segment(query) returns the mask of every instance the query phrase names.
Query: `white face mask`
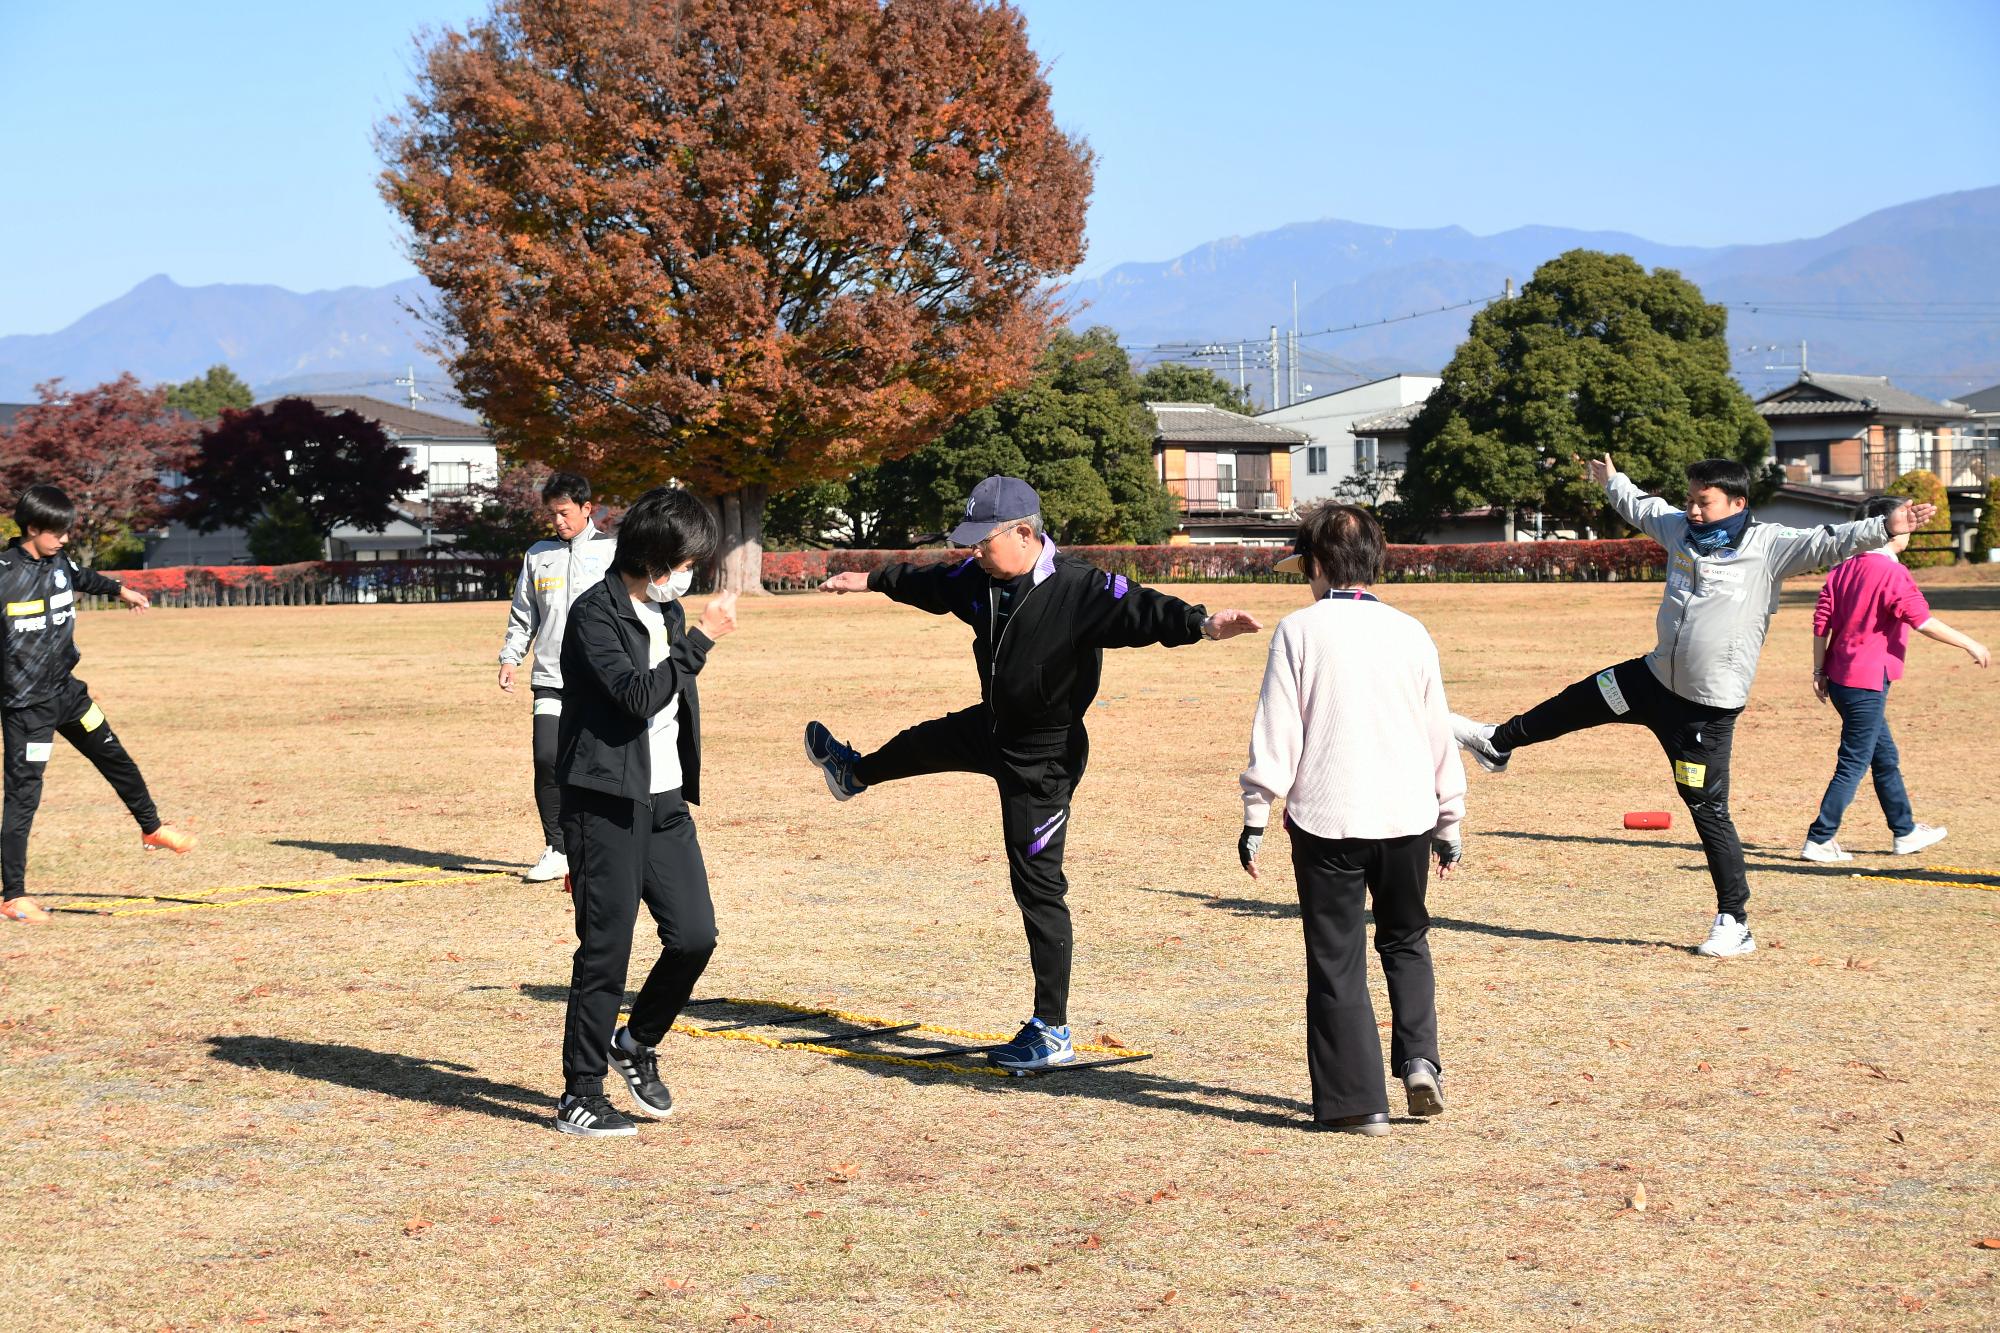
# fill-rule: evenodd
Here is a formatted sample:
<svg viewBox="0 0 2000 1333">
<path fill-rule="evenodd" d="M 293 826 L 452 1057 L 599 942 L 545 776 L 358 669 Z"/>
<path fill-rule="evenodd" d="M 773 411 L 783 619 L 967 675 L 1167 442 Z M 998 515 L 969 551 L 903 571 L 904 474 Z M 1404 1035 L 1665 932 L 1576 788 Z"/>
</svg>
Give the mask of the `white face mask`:
<svg viewBox="0 0 2000 1333">
<path fill-rule="evenodd" d="M 677 600 L 688 592 L 692 584 L 693 575 L 691 568 L 676 571 L 670 575 L 666 584 L 648 582 L 647 593 L 650 600 L 656 603 L 664 603 Z"/>
</svg>

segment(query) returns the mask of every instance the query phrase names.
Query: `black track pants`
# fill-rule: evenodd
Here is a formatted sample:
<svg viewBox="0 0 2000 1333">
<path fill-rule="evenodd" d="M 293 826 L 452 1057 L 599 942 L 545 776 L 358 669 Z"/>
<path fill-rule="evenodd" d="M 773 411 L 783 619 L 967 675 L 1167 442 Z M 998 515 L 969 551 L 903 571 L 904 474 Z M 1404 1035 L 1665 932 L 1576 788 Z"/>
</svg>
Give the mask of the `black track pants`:
<svg viewBox="0 0 2000 1333">
<path fill-rule="evenodd" d="M 566 1093 L 585 1096 L 601 1092 L 630 962 L 638 908 L 642 900 L 653 917 L 663 949 L 634 1002 L 627 1026 L 640 1044 L 658 1045 L 679 1015 L 716 947 L 717 935 L 708 882 L 693 820 L 678 790 L 657 794 L 644 803 L 567 785 L 563 790 L 563 844 L 570 861 L 577 944 L 562 1047 Z"/>
<path fill-rule="evenodd" d="M 1717 895 L 1717 910 L 1746 922 L 1749 891 L 1740 839 L 1729 810 L 1729 769 L 1734 727 L 1743 709 L 1718 708 L 1691 702 L 1666 689 L 1643 660 L 1635 658 L 1604 670 L 1500 725 L 1491 739 L 1494 746 L 1504 752 L 1595 726 L 1617 723 L 1645 726 L 1653 733 L 1670 761 L 1674 781 L 1700 838 Z"/>
<path fill-rule="evenodd" d="M 532 688 L 533 704 L 532 743 L 535 802 L 547 846 L 559 849 L 564 845 L 560 825 L 561 785 L 556 773 L 558 738 L 563 693 L 558 689 L 538 685 Z"/>
<path fill-rule="evenodd" d="M 1013 894 L 1023 916 L 1034 980 L 1034 1016 L 1052 1026 L 1065 1025 L 1074 941 L 1063 860 L 1071 796 L 1082 775 L 1087 748 L 1081 728 L 1074 730 L 1068 753 L 1033 759 L 1004 754 L 992 733 L 989 713 L 982 705 L 911 726 L 856 764 L 855 777 L 869 785 L 942 772 L 980 773 L 996 781 L 1001 799 L 1003 832 Z"/>
<path fill-rule="evenodd" d="M 125 803 L 144 835 L 157 830 L 161 823 L 141 772 L 80 680 L 70 679 L 56 696 L 21 708 L 0 710 L 0 722 L 4 722 L 4 812 L 0 812 L 0 888 L 9 899 L 25 895 L 28 839 L 42 796 L 45 770 L 52 755 L 53 737 L 59 733 L 69 744 L 88 758 Z"/>
<path fill-rule="evenodd" d="M 1378 1028 L 1368 988 L 1365 916 L 1371 897 L 1375 924 L 1374 946 L 1382 964 L 1392 1013 L 1390 1067 L 1399 1078 L 1411 1059 L 1422 1057 L 1439 1068 L 1434 975 L 1428 940 L 1430 922 L 1425 901 L 1430 861 L 1429 834 L 1392 839 L 1322 839 L 1288 822 L 1306 947 L 1308 1058 L 1315 1120 L 1388 1111 Z"/>
</svg>

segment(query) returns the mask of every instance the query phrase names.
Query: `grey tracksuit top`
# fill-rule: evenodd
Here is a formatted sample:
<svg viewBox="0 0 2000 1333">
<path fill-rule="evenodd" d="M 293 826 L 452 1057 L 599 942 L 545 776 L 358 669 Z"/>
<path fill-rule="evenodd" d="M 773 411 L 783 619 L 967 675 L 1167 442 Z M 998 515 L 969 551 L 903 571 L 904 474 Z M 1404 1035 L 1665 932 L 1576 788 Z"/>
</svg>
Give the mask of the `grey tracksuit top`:
<svg viewBox="0 0 2000 1333">
<path fill-rule="evenodd" d="M 553 538 L 534 543 L 525 554 L 510 612 L 499 662 L 519 665 L 534 644 L 530 686 L 560 689 L 563 684 L 560 661 L 566 620 L 571 603 L 604 579 L 616 554 L 616 539 L 591 525 L 567 543 Z"/>
<path fill-rule="evenodd" d="M 1856 553 L 1885 545 L 1889 539 L 1885 518 L 1803 529 L 1750 521 L 1738 547 L 1712 555 L 1700 555 L 1687 541 L 1688 521 L 1683 510 L 1659 498 L 1643 494 L 1625 474 L 1614 472 L 1605 484 L 1609 502 L 1625 520 L 1659 542 L 1668 552 L 1668 578 L 1657 617 L 1657 643 L 1645 663 L 1670 692 L 1697 703 L 1726 709 L 1746 706 L 1771 616 L 1777 609 L 1781 581 L 1792 575 L 1829 566 Z"/>
</svg>

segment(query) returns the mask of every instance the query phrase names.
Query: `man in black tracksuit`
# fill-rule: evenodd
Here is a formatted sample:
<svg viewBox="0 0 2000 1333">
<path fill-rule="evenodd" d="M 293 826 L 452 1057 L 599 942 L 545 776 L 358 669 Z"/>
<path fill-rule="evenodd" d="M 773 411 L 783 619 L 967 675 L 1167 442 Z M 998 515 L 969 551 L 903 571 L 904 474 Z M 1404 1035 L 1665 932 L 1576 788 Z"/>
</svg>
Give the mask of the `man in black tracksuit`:
<svg viewBox="0 0 2000 1333">
<path fill-rule="evenodd" d="M 95 571 L 74 565 L 62 551 L 76 511 L 64 493 L 51 485 L 29 486 L 16 507 L 16 521 L 22 534 L 0 551 L 0 604 L 5 606 L 0 636 L 0 721 L 4 722 L 4 808 L 0 823 L 0 917 L 18 921 L 47 922 L 49 914 L 26 895 L 27 844 L 42 795 L 44 774 L 58 733 L 92 762 L 123 800 L 139 826 L 144 847 L 186 852 L 193 839 L 162 824 L 140 771 L 73 670 L 80 659 L 74 640 L 76 600 L 80 595 L 117 596 L 138 611 L 148 608 L 148 598 Z"/>
<path fill-rule="evenodd" d="M 1072 793 L 1083 775 L 1088 753 L 1084 717 L 1100 685 L 1103 648 L 1190 644 L 1202 638 L 1223 639 L 1261 628 L 1245 611 L 1207 612 L 1060 553 L 1041 533 L 1038 496 L 1024 481 L 993 476 L 976 487 L 951 541 L 974 550 L 962 563 L 889 565 L 865 576 L 849 572 L 826 580 L 823 592 L 876 591 L 935 615 L 954 615 L 971 625 L 983 703 L 907 729 L 865 757 L 841 743 L 818 721 L 808 725 L 805 744 L 837 799 L 845 800 L 878 783 L 938 772 L 981 772 L 998 783 L 1012 891 L 1024 917 L 1035 984 L 1034 1015 L 1012 1042 L 992 1053 L 994 1063 L 1017 1069 L 1042 1068 L 1074 1059 L 1066 1012 L 1073 942 L 1062 862 Z"/>
</svg>

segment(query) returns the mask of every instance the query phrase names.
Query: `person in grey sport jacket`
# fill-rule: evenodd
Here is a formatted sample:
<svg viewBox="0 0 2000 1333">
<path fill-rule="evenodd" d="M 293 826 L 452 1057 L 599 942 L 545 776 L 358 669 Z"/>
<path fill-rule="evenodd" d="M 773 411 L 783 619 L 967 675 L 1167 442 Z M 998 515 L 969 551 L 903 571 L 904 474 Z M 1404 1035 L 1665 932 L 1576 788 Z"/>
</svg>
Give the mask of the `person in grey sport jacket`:
<svg viewBox="0 0 2000 1333">
<path fill-rule="evenodd" d="M 517 669 L 533 649 L 529 683 L 533 698 L 534 793 L 545 842 L 545 850 L 525 878 L 532 883 L 559 880 L 569 871 L 559 824 L 560 784 L 555 773 L 563 683 L 560 658 L 569 609 L 576 598 L 602 582 L 616 555 L 615 539 L 595 528 L 591 487 L 587 479 L 574 473 L 557 472 L 546 481 L 541 494 L 557 538 L 533 543 L 523 558 L 499 659 L 498 686 L 510 695 L 514 690 Z"/>
<path fill-rule="evenodd" d="M 1487 772 L 1505 772 L 1514 750 L 1591 727 L 1620 722 L 1648 727 L 1668 755 L 1675 783 L 1701 841 L 1717 895 L 1717 913 L 1699 953 L 1713 958 L 1749 954 L 1756 948 L 1747 920 L 1748 887 L 1741 843 L 1729 811 L 1729 767 L 1734 726 L 1746 703 L 1782 580 L 1881 546 L 1932 517 L 1932 505 L 1909 505 L 1889 517 L 1806 529 L 1756 522 L 1748 511 L 1749 470 L 1733 460 L 1706 459 L 1687 467 L 1687 503 L 1683 508 L 1641 492 L 1606 456 L 1588 465 L 1620 516 L 1666 548 L 1669 575 L 1656 621 L 1657 643 L 1650 653 L 1607 668 L 1497 726 L 1453 716 L 1454 735 Z"/>
</svg>

